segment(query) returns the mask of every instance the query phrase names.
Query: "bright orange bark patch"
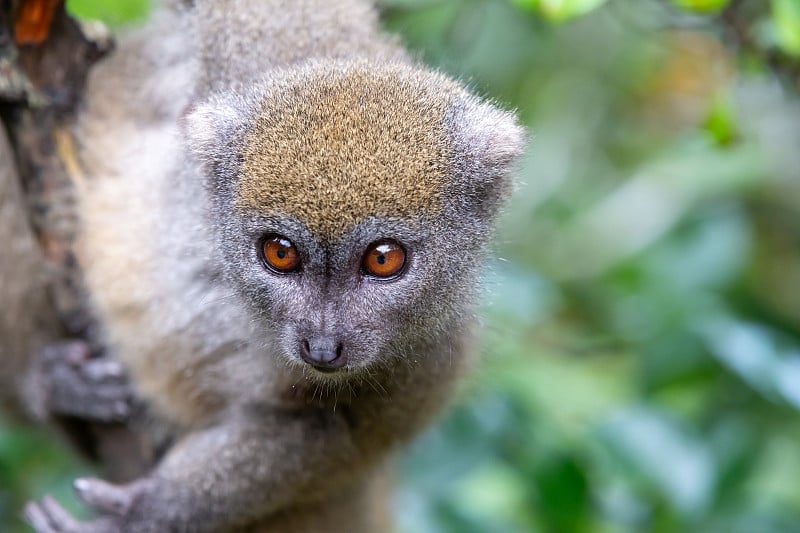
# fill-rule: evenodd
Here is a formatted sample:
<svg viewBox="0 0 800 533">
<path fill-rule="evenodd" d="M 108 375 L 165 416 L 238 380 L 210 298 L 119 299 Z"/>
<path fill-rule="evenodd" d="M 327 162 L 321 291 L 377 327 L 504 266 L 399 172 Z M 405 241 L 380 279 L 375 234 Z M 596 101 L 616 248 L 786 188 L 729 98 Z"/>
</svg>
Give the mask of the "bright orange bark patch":
<svg viewBox="0 0 800 533">
<path fill-rule="evenodd" d="M 21 4 L 15 23 L 14 32 L 15 41 L 17 45 L 33 45 L 40 44 L 45 41 L 48 36 L 53 17 L 57 9 L 61 4 L 63 0 L 24 0 Z"/>
</svg>

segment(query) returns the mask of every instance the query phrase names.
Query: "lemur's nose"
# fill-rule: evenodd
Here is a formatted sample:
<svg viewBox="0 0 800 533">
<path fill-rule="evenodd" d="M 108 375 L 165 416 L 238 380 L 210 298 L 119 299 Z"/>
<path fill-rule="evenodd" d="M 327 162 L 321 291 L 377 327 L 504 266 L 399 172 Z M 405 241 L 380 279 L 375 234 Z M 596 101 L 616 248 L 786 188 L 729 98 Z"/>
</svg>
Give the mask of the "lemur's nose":
<svg viewBox="0 0 800 533">
<path fill-rule="evenodd" d="M 343 355 L 343 345 L 334 338 L 325 336 L 311 337 L 302 341 L 300 351 L 302 359 L 319 370 L 328 371 L 342 367 L 346 361 Z"/>
</svg>

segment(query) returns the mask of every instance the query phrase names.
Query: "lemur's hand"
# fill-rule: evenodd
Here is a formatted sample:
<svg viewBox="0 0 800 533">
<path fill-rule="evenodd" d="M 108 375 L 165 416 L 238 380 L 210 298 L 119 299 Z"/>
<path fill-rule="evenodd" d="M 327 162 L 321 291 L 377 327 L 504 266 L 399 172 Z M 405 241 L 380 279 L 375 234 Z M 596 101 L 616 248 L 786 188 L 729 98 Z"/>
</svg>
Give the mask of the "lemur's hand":
<svg viewBox="0 0 800 533">
<path fill-rule="evenodd" d="M 38 380 L 44 392 L 44 410 L 50 414 L 71 416 L 97 422 L 124 422 L 131 413 L 134 396 L 128 377 L 120 364 L 106 356 L 92 357 L 88 345 L 80 340 L 69 340 L 45 346 L 37 355 L 36 372 L 39 372 Z"/>
<path fill-rule="evenodd" d="M 157 482 L 150 479 L 143 479 L 124 486 L 113 485 L 98 479 L 78 479 L 74 485 L 78 496 L 86 503 L 100 513 L 100 517 L 90 521 L 80 521 L 71 516 L 53 497 L 45 496 L 41 501 L 28 503 L 24 510 L 25 519 L 39 533 L 118 533 L 123 531 L 133 533 L 153 533 L 171 530 L 169 524 L 161 523 L 162 515 L 149 512 L 153 502 L 157 500 Z"/>
</svg>

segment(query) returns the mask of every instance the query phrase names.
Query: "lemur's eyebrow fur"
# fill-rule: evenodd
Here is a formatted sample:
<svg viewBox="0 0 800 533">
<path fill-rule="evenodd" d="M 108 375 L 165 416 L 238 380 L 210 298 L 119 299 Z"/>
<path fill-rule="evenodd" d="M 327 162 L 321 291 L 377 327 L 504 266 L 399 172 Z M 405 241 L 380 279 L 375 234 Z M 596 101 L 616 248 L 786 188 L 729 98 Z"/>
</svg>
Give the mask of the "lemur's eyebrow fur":
<svg viewBox="0 0 800 533">
<path fill-rule="evenodd" d="M 262 108 L 242 150 L 243 164 L 238 186 L 237 204 L 243 208 L 296 216 L 322 238 L 335 239 L 357 222 L 371 216 L 418 217 L 425 212 L 436 213 L 439 209 L 443 182 L 453 173 L 450 141 L 446 126 L 446 114 L 452 96 L 465 94 L 462 89 L 442 75 L 423 71 L 410 72 L 406 65 L 377 72 L 365 65 L 345 72 L 333 68 L 304 69 L 265 95 Z"/>
</svg>

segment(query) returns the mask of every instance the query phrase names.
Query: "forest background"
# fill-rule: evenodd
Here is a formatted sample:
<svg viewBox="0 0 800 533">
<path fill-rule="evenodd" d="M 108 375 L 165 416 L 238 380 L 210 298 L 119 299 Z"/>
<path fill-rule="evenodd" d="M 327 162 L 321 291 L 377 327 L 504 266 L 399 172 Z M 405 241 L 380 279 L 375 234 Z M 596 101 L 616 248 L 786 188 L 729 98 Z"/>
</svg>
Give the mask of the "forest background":
<svg viewBox="0 0 800 533">
<path fill-rule="evenodd" d="M 398 532 L 419 533 L 628 533 L 639 532 L 800 533 L 800 97 L 800 0 L 381 0 L 383 21 L 426 61 L 468 82 L 476 91 L 519 113 L 533 140 L 520 169 L 518 190 L 495 242 L 496 258 L 487 268 L 481 360 L 449 414 L 397 461 L 398 488 L 395 504 Z M 70 490 L 71 479 L 88 471 L 49 432 L 0 420 L 0 531 L 26 531 L 18 516 L 24 500 L 51 492 L 79 514 L 82 510 Z M 68 8 L 79 17 L 101 19 L 117 30 L 145 20 L 150 7 L 145 0 L 69 0 Z"/>
</svg>

